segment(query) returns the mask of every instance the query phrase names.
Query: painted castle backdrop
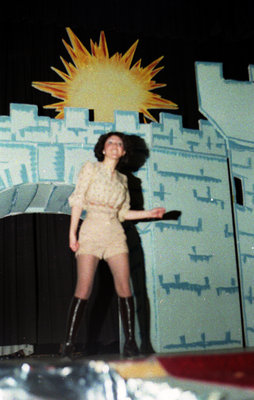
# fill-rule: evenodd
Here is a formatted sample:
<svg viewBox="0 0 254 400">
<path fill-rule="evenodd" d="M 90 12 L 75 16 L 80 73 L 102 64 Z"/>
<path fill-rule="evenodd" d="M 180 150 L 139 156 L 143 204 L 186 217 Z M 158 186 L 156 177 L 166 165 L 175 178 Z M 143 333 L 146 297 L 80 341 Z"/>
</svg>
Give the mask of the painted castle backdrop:
<svg viewBox="0 0 254 400">
<path fill-rule="evenodd" d="M 223 69 L 221 64 L 196 62 L 196 77 L 200 111 L 206 119 L 200 120 L 199 130 L 185 129 L 182 125 L 182 118 L 169 113 L 160 113 L 160 123 L 143 124 L 139 122 L 138 114 L 134 112 L 115 111 L 114 123 L 89 122 L 89 110 L 76 108 L 65 108 L 65 119 L 59 120 L 39 116 L 35 105 L 10 104 L 10 116 L 0 116 L 0 217 L 23 213 L 70 213 L 67 199 L 74 187 L 79 169 L 86 159 L 94 160 L 93 148 L 100 134 L 113 130 L 139 136 L 145 140 L 150 152 L 148 160 L 135 175 L 141 180 L 145 209 L 159 205 L 169 210 L 179 210 L 181 214 L 178 219 L 142 222 L 137 225 L 145 255 L 147 287 L 151 308 L 151 337 L 154 348 L 158 352 L 229 348 L 254 345 L 254 220 L 253 216 L 254 200 L 254 101 L 253 66 L 249 67 L 250 82 L 228 81 L 223 79 Z"/>
</svg>

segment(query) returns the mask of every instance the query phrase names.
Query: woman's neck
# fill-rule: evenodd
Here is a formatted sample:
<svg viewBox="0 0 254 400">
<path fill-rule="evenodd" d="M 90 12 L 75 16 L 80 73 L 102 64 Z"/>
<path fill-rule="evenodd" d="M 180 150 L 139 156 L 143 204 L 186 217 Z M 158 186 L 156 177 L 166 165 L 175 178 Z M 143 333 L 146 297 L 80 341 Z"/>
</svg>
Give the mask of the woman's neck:
<svg viewBox="0 0 254 400">
<path fill-rule="evenodd" d="M 110 159 L 106 157 L 105 157 L 103 161 L 102 162 L 102 163 L 113 171 L 115 170 L 118 162 L 118 160 Z"/>
</svg>

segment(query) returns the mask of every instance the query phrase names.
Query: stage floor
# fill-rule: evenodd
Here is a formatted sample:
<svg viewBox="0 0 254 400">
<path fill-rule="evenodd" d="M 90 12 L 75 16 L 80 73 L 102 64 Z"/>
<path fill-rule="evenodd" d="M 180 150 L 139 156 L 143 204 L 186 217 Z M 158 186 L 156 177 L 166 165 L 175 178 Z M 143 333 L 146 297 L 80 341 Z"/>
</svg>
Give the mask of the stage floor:
<svg viewBox="0 0 254 400">
<path fill-rule="evenodd" d="M 1 400 L 13 399 L 17 400 L 68 399 L 84 399 L 137 400 L 168 399 L 179 400 L 254 400 L 254 349 L 232 349 L 234 350 L 178 353 L 155 354 L 148 357 L 138 357 L 131 359 L 125 359 L 117 354 L 105 354 L 101 357 L 98 355 L 86 357 L 80 357 L 73 360 L 55 355 L 32 355 L 28 357 L 0 361 L 0 396 Z"/>
</svg>

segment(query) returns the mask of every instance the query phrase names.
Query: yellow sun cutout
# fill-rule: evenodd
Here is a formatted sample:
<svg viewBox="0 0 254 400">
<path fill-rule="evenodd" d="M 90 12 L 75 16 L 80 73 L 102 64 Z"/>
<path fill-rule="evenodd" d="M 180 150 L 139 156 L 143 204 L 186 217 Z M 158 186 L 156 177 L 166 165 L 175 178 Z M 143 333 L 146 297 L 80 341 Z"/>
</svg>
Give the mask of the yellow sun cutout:
<svg viewBox="0 0 254 400">
<path fill-rule="evenodd" d="M 141 60 L 137 61 L 132 67 L 131 65 L 138 42 L 138 40 L 134 43 L 124 55 L 117 53 L 110 57 L 104 32 L 100 32 L 100 39 L 98 45 L 90 40 L 91 48 L 91 54 L 75 35 L 70 28 L 67 28 L 72 47 L 63 40 L 63 42 L 71 58 L 73 63 L 68 63 L 61 56 L 61 59 L 66 69 L 66 73 L 52 67 L 53 70 L 62 78 L 64 82 L 33 82 L 32 86 L 61 100 L 60 102 L 45 106 L 44 108 L 55 109 L 58 113 L 57 118 L 64 118 L 64 107 L 79 107 L 94 110 L 94 121 L 114 122 L 114 110 L 137 111 L 153 121 L 157 120 L 149 113 L 148 109 L 178 109 L 177 105 L 170 101 L 162 98 L 158 94 L 150 93 L 153 90 L 167 85 L 165 84 L 156 83 L 153 78 L 163 67 L 155 68 L 163 57 L 159 58 L 144 68 L 141 67 Z"/>
</svg>

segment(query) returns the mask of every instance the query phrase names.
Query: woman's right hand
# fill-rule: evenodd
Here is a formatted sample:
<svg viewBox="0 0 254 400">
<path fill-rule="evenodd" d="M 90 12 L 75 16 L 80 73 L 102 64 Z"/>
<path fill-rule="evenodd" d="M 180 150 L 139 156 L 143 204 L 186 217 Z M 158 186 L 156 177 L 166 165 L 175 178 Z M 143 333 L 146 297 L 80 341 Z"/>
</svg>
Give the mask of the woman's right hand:
<svg viewBox="0 0 254 400">
<path fill-rule="evenodd" d="M 79 243 L 77 239 L 76 234 L 74 234 L 70 233 L 69 236 L 69 246 L 72 251 L 75 252 L 77 251 L 79 247 Z"/>
</svg>

